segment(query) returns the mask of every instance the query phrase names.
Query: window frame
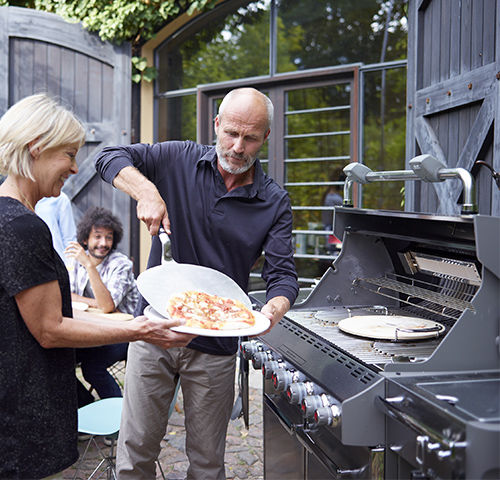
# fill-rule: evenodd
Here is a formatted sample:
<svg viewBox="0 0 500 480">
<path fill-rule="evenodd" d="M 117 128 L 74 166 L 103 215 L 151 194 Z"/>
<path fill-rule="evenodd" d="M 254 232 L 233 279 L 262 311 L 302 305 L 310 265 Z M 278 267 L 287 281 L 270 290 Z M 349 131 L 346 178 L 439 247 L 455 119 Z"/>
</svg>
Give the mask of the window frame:
<svg viewBox="0 0 500 480">
<path fill-rule="evenodd" d="M 285 95 L 287 90 L 325 86 L 337 83 L 351 83 L 350 142 L 350 162 L 358 162 L 359 134 L 359 74 L 361 63 L 354 64 L 295 72 L 264 77 L 258 77 L 204 85 L 197 87 L 197 142 L 204 144 L 212 144 L 215 138 L 213 123 L 216 114 L 213 110 L 214 100 L 222 97 L 229 91 L 235 88 L 250 86 L 267 92 L 274 106 L 274 120 L 268 140 L 269 162 L 268 173 L 281 187 L 285 185 L 284 129 Z"/>
</svg>

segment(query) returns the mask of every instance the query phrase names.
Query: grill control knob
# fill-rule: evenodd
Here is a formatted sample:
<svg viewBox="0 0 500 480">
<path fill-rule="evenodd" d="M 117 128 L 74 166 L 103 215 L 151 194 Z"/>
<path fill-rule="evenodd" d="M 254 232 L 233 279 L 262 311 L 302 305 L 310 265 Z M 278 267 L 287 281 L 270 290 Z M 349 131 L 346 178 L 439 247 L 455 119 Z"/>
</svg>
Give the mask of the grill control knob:
<svg viewBox="0 0 500 480">
<path fill-rule="evenodd" d="M 298 382 L 292 383 L 286 388 L 286 393 L 289 403 L 294 404 L 301 404 L 302 400 L 308 395 L 313 395 L 317 389 L 312 382 Z"/>
<path fill-rule="evenodd" d="M 251 359 L 253 354 L 264 349 L 261 343 L 254 340 L 249 340 L 251 341 L 242 342 L 240 346 L 240 350 L 245 360 L 249 360 Z"/>
<path fill-rule="evenodd" d="M 332 404 L 333 405 L 318 408 L 314 413 L 313 421 L 317 426 L 324 425 L 330 425 L 335 427 L 339 424 L 341 417 L 341 409 L 340 405 Z"/>
<path fill-rule="evenodd" d="M 305 397 L 302 401 L 301 407 L 304 418 L 308 420 L 313 418 L 316 410 L 322 407 L 328 406 L 335 402 L 333 398 L 325 394 L 319 395 L 309 395 Z"/>
<path fill-rule="evenodd" d="M 280 360 L 271 360 L 269 361 L 265 361 L 262 366 L 262 372 L 264 376 L 265 379 L 271 379 L 272 377 L 273 372 L 281 368 L 284 368 L 284 363 Z"/>
<path fill-rule="evenodd" d="M 298 381 L 303 378 L 303 375 L 296 371 L 290 370 L 280 369 L 273 372 L 272 379 L 275 390 L 279 392 L 284 392 L 289 385 L 293 383 Z"/>
<path fill-rule="evenodd" d="M 268 349 L 267 351 L 259 351 L 253 354 L 251 358 L 253 367 L 254 369 L 259 370 L 262 368 L 264 362 L 265 362 L 272 359 L 273 358 L 271 353 Z"/>
</svg>

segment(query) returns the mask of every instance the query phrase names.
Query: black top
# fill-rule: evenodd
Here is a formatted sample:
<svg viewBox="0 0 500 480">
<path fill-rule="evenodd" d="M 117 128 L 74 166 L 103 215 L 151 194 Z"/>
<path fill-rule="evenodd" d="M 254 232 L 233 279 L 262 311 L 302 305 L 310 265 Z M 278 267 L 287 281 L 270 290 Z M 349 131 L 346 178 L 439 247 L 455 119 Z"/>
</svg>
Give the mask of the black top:
<svg viewBox="0 0 500 480">
<path fill-rule="evenodd" d="M 74 350 L 65 348 L 44 349 L 30 333 L 18 310 L 14 296 L 22 291 L 31 287 L 55 280 L 59 282 L 62 298 L 62 314 L 67 317 L 72 317 L 71 298 L 68 275 L 64 264 L 53 248 L 51 235 L 46 223 L 16 200 L 8 197 L 0 197 L 0 343 L 0 478 L 36 479 L 48 476 L 67 468 L 78 459 L 77 440 L 77 413 Z"/>
<path fill-rule="evenodd" d="M 292 231 L 292 213 L 288 193 L 264 173 L 257 159 L 255 166 L 254 182 L 228 192 L 217 166 L 216 148 L 190 142 L 169 141 L 152 145 L 139 144 L 123 147 L 106 147 L 96 158 L 96 167 L 103 179 L 110 183 L 122 168 L 132 165 L 155 184 L 166 203 L 172 229 L 171 241 L 173 258 L 179 262 L 205 266 L 221 271 L 236 281 L 243 290 L 247 291 L 250 270 L 264 250 L 265 258 L 262 274 L 267 286 L 267 299 L 282 295 L 294 302 L 298 292 L 298 285 L 293 256 Z M 189 346 L 206 353 L 219 354 L 234 354 L 237 348 L 237 338 L 218 338 L 198 337 Z M 147 267 L 158 266 L 161 262 L 161 243 L 154 237 Z M 139 306 L 143 309 L 146 304 L 143 299 Z"/>
</svg>

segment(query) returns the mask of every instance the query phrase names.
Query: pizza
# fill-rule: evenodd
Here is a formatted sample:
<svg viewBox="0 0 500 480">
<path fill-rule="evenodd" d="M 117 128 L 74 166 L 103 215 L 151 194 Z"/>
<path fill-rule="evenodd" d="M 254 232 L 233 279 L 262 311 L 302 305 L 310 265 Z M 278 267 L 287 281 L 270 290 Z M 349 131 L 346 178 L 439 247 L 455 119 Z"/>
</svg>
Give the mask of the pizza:
<svg viewBox="0 0 500 480">
<path fill-rule="evenodd" d="M 250 327 L 255 324 L 255 319 L 253 313 L 242 303 L 232 299 L 197 291 L 186 291 L 181 294 L 173 296 L 169 301 L 167 308 L 170 318 L 179 320 L 185 325 L 191 327 L 216 330 L 225 330 L 242 329 Z"/>
</svg>

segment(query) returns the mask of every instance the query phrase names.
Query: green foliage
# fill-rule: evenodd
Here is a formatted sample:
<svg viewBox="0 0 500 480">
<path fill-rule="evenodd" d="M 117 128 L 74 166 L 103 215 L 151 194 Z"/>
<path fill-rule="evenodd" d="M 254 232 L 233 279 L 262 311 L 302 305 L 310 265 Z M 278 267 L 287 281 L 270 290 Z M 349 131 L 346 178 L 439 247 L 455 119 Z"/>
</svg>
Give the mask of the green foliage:
<svg viewBox="0 0 500 480">
<path fill-rule="evenodd" d="M 142 80 L 149 82 L 153 81 L 157 76 L 158 72 L 156 68 L 151 66 L 147 66 L 147 60 L 145 57 L 141 57 L 133 56 L 131 60 L 132 64 L 132 80 L 134 83 L 138 83 Z"/>
<path fill-rule="evenodd" d="M 6 6 L 8 5 L 32 8 L 57 14 L 72 22 L 82 22 L 83 26 L 90 31 L 97 32 L 102 40 L 119 44 L 125 41 L 130 41 L 135 46 L 150 39 L 158 29 L 162 27 L 168 21 L 185 12 L 191 15 L 197 10 L 202 11 L 215 5 L 216 0 L 170 0 L 166 1 L 152 0 L 78 0 L 74 1 L 54 0 L 20 0 L 14 1 L 0 0 L 0 5 Z"/>
<path fill-rule="evenodd" d="M 171 0 L 167 1 L 151 0 L 78 0 L 74 1 L 54 0 L 0 0 L 0 6 L 15 6 L 31 8 L 56 14 L 71 22 L 80 22 L 88 31 L 97 32 L 102 41 L 109 41 L 118 45 L 127 40 L 132 44 L 133 52 L 137 52 L 141 44 L 154 36 L 155 32 L 175 17 L 183 13 L 191 15 L 196 11 L 212 8 L 217 0 Z M 143 80 L 150 82 L 158 76 L 156 68 L 147 66 L 144 58 L 132 57 L 132 80 L 137 83 Z"/>
</svg>

